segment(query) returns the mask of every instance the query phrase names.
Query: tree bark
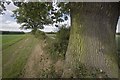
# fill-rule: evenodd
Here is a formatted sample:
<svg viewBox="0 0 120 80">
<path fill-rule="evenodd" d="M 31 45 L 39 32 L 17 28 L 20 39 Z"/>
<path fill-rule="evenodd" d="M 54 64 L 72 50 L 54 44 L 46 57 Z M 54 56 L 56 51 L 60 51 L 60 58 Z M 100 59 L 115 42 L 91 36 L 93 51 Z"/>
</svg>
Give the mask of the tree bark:
<svg viewBox="0 0 120 80">
<path fill-rule="evenodd" d="M 74 4 L 78 6 L 75 6 L 71 7 L 71 22 L 72 24 L 70 36 L 68 48 L 66 53 L 65 64 L 64 68 L 63 77 L 69 78 L 72 77 L 97 77 L 101 77 L 118 78 L 118 67 L 117 56 L 115 40 L 116 27 L 119 15 L 118 6 L 119 8 L 118 3 L 71 3 Z"/>
</svg>

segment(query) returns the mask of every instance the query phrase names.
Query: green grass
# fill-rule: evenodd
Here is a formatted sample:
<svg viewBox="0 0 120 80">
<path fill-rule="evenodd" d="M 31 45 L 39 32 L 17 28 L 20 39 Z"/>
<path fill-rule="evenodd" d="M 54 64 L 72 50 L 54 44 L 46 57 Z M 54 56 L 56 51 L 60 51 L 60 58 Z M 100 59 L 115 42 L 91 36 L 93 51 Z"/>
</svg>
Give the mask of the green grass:
<svg viewBox="0 0 120 80">
<path fill-rule="evenodd" d="M 47 36 L 53 39 L 55 39 L 56 35 L 57 34 L 46 34 Z"/>
<path fill-rule="evenodd" d="M 0 46 L 2 43 L 2 35 L 0 33 Z"/>
<path fill-rule="evenodd" d="M 2 76 L 4 78 L 16 78 L 20 76 L 23 69 L 25 65 L 28 58 L 32 52 L 32 49 L 34 49 L 34 47 L 38 42 L 38 38 L 37 40 L 34 36 L 30 35 L 24 35 L 24 39 L 23 36 L 22 35 L 20 36 L 19 34 L 19 38 L 16 34 L 16 37 L 11 35 L 5 35 L 7 36 L 4 38 L 3 45 L 6 43 L 7 44 L 9 44 L 7 46 L 9 47 L 4 49 L 3 47 L 2 56 L 2 71 L 3 69 Z M 10 46 L 8 46 L 10 44 L 7 43 L 9 43 L 12 45 Z M 22 37 L 23 39 L 21 39 Z M 11 36 L 11 39 L 10 37 Z M 16 40 L 13 40 L 14 39 Z"/>
<path fill-rule="evenodd" d="M 19 41 L 25 37 L 25 35 L 2 35 L 2 48 L 4 49 L 10 46 Z"/>
<path fill-rule="evenodd" d="M 117 49 L 120 53 L 120 35 L 116 35 L 116 39 Z"/>
<path fill-rule="evenodd" d="M 116 35 L 116 40 L 117 50 L 119 58 L 118 60 L 119 60 L 120 60 L 120 35 Z M 118 61 L 119 69 L 119 74 L 117 75 L 120 75 L 120 62 Z M 120 76 L 119 77 L 120 79 Z"/>
<path fill-rule="evenodd" d="M 4 78 L 16 78 L 20 76 L 23 69 L 26 63 L 26 62 L 32 51 L 33 48 L 34 50 L 35 45 L 38 44 L 38 39 L 37 39 L 33 36 L 29 34 L 25 35 L 3 35 L 2 38 L 3 38 L 2 41 L 1 39 L 3 48 L 2 53 L 2 71 L 3 69 L 2 76 Z M 118 36 L 117 34 L 116 38 L 117 42 L 118 50 L 120 50 L 120 35 Z M 50 38 L 49 43 L 53 42 L 56 40 L 51 38 Z M 55 35 L 50 35 L 52 34 L 48 35 L 49 37 L 55 37 Z M 1 38 L 1 34 L 0 36 Z"/>
<path fill-rule="evenodd" d="M 0 35 L 0 79 L 2 76 L 2 35 Z"/>
</svg>

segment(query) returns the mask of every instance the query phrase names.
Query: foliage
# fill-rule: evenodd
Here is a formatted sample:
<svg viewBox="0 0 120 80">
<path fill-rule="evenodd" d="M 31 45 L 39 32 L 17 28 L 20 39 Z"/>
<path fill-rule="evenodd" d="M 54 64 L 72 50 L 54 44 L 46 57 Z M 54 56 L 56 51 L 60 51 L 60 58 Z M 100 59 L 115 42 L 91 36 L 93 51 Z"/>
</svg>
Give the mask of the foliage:
<svg viewBox="0 0 120 80">
<path fill-rule="evenodd" d="M 46 34 L 43 32 L 39 30 L 38 29 L 35 33 L 35 37 L 40 39 L 44 39 L 42 40 L 46 39 Z"/>
<path fill-rule="evenodd" d="M 10 3 L 10 1 L 7 1 L 3 2 L 5 1 L 0 1 L 0 14 L 4 14 L 3 10 L 4 11 L 6 11 L 5 2 L 8 6 Z"/>
<path fill-rule="evenodd" d="M 116 36 L 116 40 L 117 50 L 118 58 L 120 61 L 120 35 L 118 33 Z M 119 66 L 119 70 L 120 68 L 120 63 L 118 64 Z"/>
<path fill-rule="evenodd" d="M 41 3 L 39 2 L 15 2 L 14 4 L 18 7 L 20 7 L 16 10 L 12 12 L 14 12 L 14 15 L 13 15 L 17 20 L 18 23 L 22 24 L 22 27 L 20 28 L 29 29 L 27 28 L 36 29 L 38 28 L 43 29 L 43 25 L 49 24 L 52 23 L 51 17 L 49 15 L 51 14 L 49 13 L 51 8 L 52 8 L 52 3 L 45 2 L 47 3 L 43 2 Z"/>
<path fill-rule="evenodd" d="M 63 13 L 59 10 L 58 10 L 54 7 L 52 2 L 14 2 L 14 4 L 18 7 L 19 7 L 18 9 L 13 11 L 14 13 L 14 15 L 13 16 L 18 20 L 16 21 L 22 25 L 22 27 L 20 28 L 25 29 L 43 29 L 45 24 L 46 25 L 47 25 L 59 22 L 63 22 L 64 20 L 63 18 L 62 20 Z"/>
<path fill-rule="evenodd" d="M 63 25 L 63 28 L 62 26 L 58 32 L 57 31 L 56 37 L 58 44 L 59 48 L 58 49 L 59 52 L 66 52 L 68 44 L 70 31 L 70 28 L 65 28 Z"/>
<path fill-rule="evenodd" d="M 12 31 L 2 31 L 0 32 L 4 35 L 5 34 L 12 34 L 10 35 L 14 34 L 12 35 L 22 34 L 26 34 L 24 32 Z"/>
<path fill-rule="evenodd" d="M 48 34 L 55 34 L 55 32 L 45 32 Z"/>
<path fill-rule="evenodd" d="M 67 49 L 69 38 L 70 28 L 67 28 L 64 27 L 60 28 L 60 29 L 56 34 L 56 35 L 55 39 L 50 39 L 49 37 L 48 41 L 47 50 L 48 48 L 48 53 L 50 53 L 50 55 L 51 55 L 53 59 L 63 58 L 64 59 L 65 58 L 65 54 Z"/>
<path fill-rule="evenodd" d="M 74 73 L 76 73 L 74 75 L 76 76 L 74 77 L 80 78 L 78 77 L 82 78 L 86 77 L 87 78 L 94 78 L 99 77 L 104 78 L 108 78 L 108 77 L 105 72 L 104 73 L 101 69 L 93 67 L 86 66 L 85 64 L 79 62 L 79 64 L 78 64 L 76 69 Z"/>
<path fill-rule="evenodd" d="M 43 70 L 43 68 L 39 74 L 40 77 L 43 78 L 58 78 L 60 76 L 56 74 L 55 70 L 55 66 L 52 64 L 49 68 L 49 70 L 45 69 L 47 70 Z"/>
<path fill-rule="evenodd" d="M 34 36 L 35 34 L 37 30 L 38 29 L 33 29 L 31 32 Z"/>
</svg>

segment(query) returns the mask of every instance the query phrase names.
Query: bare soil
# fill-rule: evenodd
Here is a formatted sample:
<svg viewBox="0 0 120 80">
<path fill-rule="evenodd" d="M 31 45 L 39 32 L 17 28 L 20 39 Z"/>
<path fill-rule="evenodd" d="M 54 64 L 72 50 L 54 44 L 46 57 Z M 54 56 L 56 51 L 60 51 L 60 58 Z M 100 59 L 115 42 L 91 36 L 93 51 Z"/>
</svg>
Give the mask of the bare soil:
<svg viewBox="0 0 120 80">
<path fill-rule="evenodd" d="M 53 63 L 53 62 L 49 55 L 45 53 L 44 49 L 43 48 L 45 47 L 45 43 L 40 41 L 39 42 L 35 47 L 32 52 L 32 53 L 29 58 L 26 64 L 24 70 L 23 68 L 22 75 L 19 77 L 26 78 L 46 78 L 57 77 L 58 75 L 62 75 L 63 63 L 63 61 L 61 60 L 56 61 L 56 63 Z"/>
</svg>

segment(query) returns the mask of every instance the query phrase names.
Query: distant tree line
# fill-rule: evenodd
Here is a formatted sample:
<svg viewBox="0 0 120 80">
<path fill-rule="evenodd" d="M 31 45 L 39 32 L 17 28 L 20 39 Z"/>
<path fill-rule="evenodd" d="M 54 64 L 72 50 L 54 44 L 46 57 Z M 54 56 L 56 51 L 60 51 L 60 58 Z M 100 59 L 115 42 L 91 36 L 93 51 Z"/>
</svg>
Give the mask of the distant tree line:
<svg viewBox="0 0 120 80">
<path fill-rule="evenodd" d="M 120 35 L 120 33 L 116 33 L 116 35 Z"/>
<path fill-rule="evenodd" d="M 47 34 L 56 34 L 56 32 L 44 32 Z"/>
<path fill-rule="evenodd" d="M 20 32 L 14 31 L 0 31 L 1 34 L 26 34 L 24 32 Z"/>
</svg>

